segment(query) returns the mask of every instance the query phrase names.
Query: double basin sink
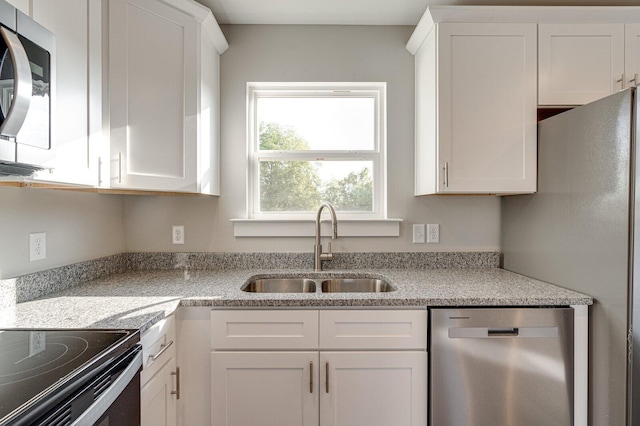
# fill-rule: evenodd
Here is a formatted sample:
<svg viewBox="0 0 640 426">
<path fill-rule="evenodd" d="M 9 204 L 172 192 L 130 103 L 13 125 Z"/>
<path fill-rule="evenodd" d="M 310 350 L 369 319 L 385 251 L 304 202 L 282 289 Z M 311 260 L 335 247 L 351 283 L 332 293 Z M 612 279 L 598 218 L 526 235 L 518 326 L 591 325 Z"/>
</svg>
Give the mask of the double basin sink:
<svg viewBox="0 0 640 426">
<path fill-rule="evenodd" d="M 242 288 L 243 291 L 253 293 L 315 293 L 319 292 L 326 293 L 379 293 L 395 291 L 396 289 L 386 281 L 378 278 L 346 278 L 341 277 L 337 278 L 270 278 L 256 279 L 252 280 Z"/>
</svg>

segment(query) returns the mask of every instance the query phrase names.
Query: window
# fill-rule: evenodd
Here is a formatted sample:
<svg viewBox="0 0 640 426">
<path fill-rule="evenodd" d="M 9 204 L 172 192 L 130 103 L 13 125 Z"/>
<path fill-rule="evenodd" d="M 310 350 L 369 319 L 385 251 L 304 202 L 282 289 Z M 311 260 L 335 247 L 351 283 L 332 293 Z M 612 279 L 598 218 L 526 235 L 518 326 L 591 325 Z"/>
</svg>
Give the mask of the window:
<svg viewBox="0 0 640 426">
<path fill-rule="evenodd" d="M 249 192 L 249 217 L 254 219 L 285 218 L 311 218 L 322 201 L 330 201 L 343 218 L 364 219 L 386 218 L 385 141 L 386 111 L 385 107 L 386 83 L 248 83 Z"/>
</svg>

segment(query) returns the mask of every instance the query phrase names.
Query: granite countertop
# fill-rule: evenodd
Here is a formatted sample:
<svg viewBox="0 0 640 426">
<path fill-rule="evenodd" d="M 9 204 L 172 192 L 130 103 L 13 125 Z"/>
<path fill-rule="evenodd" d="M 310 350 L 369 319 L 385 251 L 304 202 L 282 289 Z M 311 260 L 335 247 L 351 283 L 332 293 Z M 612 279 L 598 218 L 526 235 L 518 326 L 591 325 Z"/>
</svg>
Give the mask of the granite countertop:
<svg viewBox="0 0 640 426">
<path fill-rule="evenodd" d="M 179 306 L 242 307 L 321 307 L 358 306 L 364 307 L 397 306 L 522 306 L 589 305 L 593 303 L 592 297 L 496 268 L 480 269 L 400 269 L 334 270 L 317 273 L 306 270 L 187 270 L 131 271 L 94 280 L 63 291 L 45 296 L 35 300 L 15 304 L 0 310 L 0 328 L 117 328 L 146 330 L 157 321 L 174 312 Z M 384 278 L 398 289 L 392 293 L 355 293 L 259 294 L 243 292 L 241 288 L 251 277 L 300 276 L 315 278 L 338 276 L 358 277 L 363 275 Z"/>
</svg>

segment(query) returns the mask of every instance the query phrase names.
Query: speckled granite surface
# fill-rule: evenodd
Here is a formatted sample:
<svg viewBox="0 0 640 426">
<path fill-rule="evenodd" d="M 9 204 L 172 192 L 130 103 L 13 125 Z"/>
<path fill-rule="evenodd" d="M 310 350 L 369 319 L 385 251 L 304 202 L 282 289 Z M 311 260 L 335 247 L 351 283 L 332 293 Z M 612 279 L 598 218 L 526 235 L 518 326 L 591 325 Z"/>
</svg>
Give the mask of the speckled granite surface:
<svg viewBox="0 0 640 426">
<path fill-rule="evenodd" d="M 3 297 L 2 288 L 12 286 L 14 290 L 14 298 L 18 303 L 31 300 L 49 294 L 70 288 L 82 283 L 106 276 L 126 272 L 128 264 L 128 255 L 124 253 L 116 255 L 88 261 L 77 263 L 22 276 L 7 280 L 0 280 L 0 307 L 3 303 L 1 299 Z"/>
<path fill-rule="evenodd" d="M 201 270 L 218 270 L 255 268 L 266 269 L 300 269 L 313 268 L 313 253 L 128 253 L 128 268 L 132 270 L 194 269 Z M 499 252 L 355 252 L 349 253 L 335 252 L 332 261 L 324 262 L 324 270 L 333 270 L 375 268 L 392 269 L 399 268 L 431 269 L 452 268 L 495 268 L 499 266 L 500 256 Z"/>
<path fill-rule="evenodd" d="M 87 281 L 131 270 L 218 270 L 241 269 L 313 269 L 313 253 L 125 253 L 116 255 L 69 265 L 5 280 L 0 280 L 0 307 L 9 304 L 25 302 L 53 293 L 65 290 Z M 499 264 L 499 252 L 378 252 L 376 253 L 334 253 L 334 260 L 325 263 L 325 269 L 402 268 L 433 269 L 448 268 L 497 268 Z"/>
<path fill-rule="evenodd" d="M 496 268 L 468 269 L 377 269 L 317 272 L 306 270 L 270 270 L 254 268 L 247 269 L 211 271 L 190 270 L 131 271 L 98 279 L 37 300 L 17 304 L 0 310 L 0 328 L 16 327 L 53 328 L 65 327 L 82 328 L 137 328 L 143 331 L 164 316 L 172 313 L 180 306 L 245 307 L 294 307 L 387 306 L 508 306 L 587 305 L 593 303 L 590 297 Z M 371 293 L 255 294 L 241 291 L 241 287 L 253 277 L 270 277 L 279 276 L 321 278 L 338 275 L 352 277 L 371 276 L 387 279 L 397 290 L 393 292 L 375 294 Z"/>
</svg>

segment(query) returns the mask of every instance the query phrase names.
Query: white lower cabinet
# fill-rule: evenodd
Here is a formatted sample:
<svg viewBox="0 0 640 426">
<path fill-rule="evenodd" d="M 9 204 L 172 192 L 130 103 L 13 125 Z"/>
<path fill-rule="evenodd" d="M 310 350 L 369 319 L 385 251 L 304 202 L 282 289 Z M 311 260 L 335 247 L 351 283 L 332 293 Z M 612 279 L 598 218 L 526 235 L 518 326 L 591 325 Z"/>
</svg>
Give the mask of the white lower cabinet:
<svg viewBox="0 0 640 426">
<path fill-rule="evenodd" d="M 179 369 L 176 364 L 176 341 L 175 320 L 174 316 L 169 316 L 155 324 L 140 337 L 143 348 L 143 369 L 140 376 L 141 382 L 141 426 L 171 426 L 176 425 L 176 410 L 179 397 Z"/>
<path fill-rule="evenodd" d="M 306 426 L 318 425 L 318 352 L 213 352 L 211 359 L 212 401 L 212 425 L 233 425 L 238 426 L 251 425 Z"/>
<path fill-rule="evenodd" d="M 427 393 L 426 310 L 272 310 L 212 311 L 211 396 L 211 425 L 216 426 L 274 425 L 283 426 L 425 426 L 427 419 Z M 244 338 L 253 335 L 260 336 L 249 349 Z M 273 339 L 265 338 L 265 329 L 273 334 Z M 318 327 L 307 327 L 315 322 L 313 316 L 317 317 Z M 314 340 L 313 349 L 309 343 L 308 332 Z M 233 340 L 240 347 L 233 350 Z"/>
<path fill-rule="evenodd" d="M 176 425 L 176 408 L 177 402 L 176 397 L 173 393 L 176 385 L 176 363 L 175 358 L 171 358 L 141 389 L 141 425 L 146 426 L 171 426 Z"/>
<path fill-rule="evenodd" d="M 394 351 L 388 352 L 320 352 L 320 367 L 322 371 L 320 397 L 320 426 L 346 426 L 350 425 L 373 426 L 411 426 L 426 425 L 427 417 L 427 353 Z"/>
</svg>

